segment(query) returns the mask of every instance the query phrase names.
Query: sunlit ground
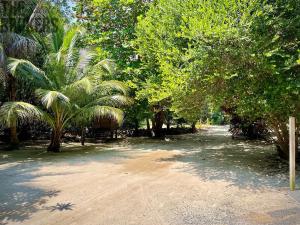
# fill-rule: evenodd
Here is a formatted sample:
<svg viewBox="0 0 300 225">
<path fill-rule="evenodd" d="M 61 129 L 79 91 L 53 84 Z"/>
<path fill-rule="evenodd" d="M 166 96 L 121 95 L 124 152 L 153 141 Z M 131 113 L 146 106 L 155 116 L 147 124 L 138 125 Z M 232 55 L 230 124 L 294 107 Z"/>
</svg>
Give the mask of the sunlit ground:
<svg viewBox="0 0 300 225">
<path fill-rule="evenodd" d="M 12 152 L 0 151 L 0 224 L 141 224 L 257 224 L 299 224 L 300 206 L 298 192 L 292 193 L 288 192 L 288 164 L 278 158 L 273 146 L 257 141 L 232 140 L 225 127 L 211 127 L 197 134 L 170 136 L 163 140 L 154 140 L 146 138 L 130 138 L 116 142 L 96 145 L 92 144 L 82 147 L 77 143 L 65 144 L 61 154 L 47 153 L 45 143 L 36 143 Z M 298 176 L 296 185 L 300 186 L 300 177 Z"/>
</svg>

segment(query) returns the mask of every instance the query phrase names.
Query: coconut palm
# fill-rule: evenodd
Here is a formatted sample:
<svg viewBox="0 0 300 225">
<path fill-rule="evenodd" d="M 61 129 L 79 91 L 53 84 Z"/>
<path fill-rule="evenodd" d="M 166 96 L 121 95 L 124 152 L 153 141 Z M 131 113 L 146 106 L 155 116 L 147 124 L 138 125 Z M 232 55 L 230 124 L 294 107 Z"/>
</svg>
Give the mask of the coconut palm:
<svg viewBox="0 0 300 225">
<path fill-rule="evenodd" d="M 9 117 L 9 112 L 15 112 L 13 118 L 16 119 L 26 117 L 31 112 L 38 117 L 42 118 L 51 126 L 52 130 L 51 142 L 48 148 L 49 151 L 60 152 L 61 139 L 63 132 L 67 125 L 74 121 L 80 123 L 91 121 L 98 117 L 110 117 L 121 123 L 123 118 L 123 112 L 119 107 L 131 101 L 126 96 L 126 89 L 123 83 L 118 81 L 103 81 L 101 75 L 105 71 L 112 72 L 111 65 L 111 61 L 107 60 L 100 61 L 93 66 L 90 65 L 95 55 L 91 50 L 83 50 L 76 47 L 77 42 L 81 35 L 81 30 L 75 26 L 66 31 L 63 35 L 52 35 L 48 38 L 55 41 L 55 45 L 52 46 L 53 53 L 49 54 L 45 64 L 45 69 L 46 79 L 44 73 L 37 68 L 32 64 L 23 60 L 15 59 L 11 59 L 9 66 L 11 72 L 18 71 L 21 73 L 34 75 L 35 80 L 42 81 L 43 87 L 36 89 L 36 95 L 40 100 L 46 111 L 43 112 L 34 106 L 30 105 L 32 111 L 27 111 L 23 108 L 14 111 L 7 107 L 2 107 L 0 110 L 5 117 Z M 62 41 L 57 41 L 58 36 L 62 37 Z M 22 113 L 24 109 L 24 113 L 18 114 L 20 110 Z M 12 123 L 6 123 L 9 125 L 15 125 Z"/>
<path fill-rule="evenodd" d="M 10 98 L 10 101 L 4 103 L 0 108 L 0 125 L 10 128 L 10 143 L 14 148 L 19 142 L 17 136 L 17 125 L 20 123 L 31 121 L 34 119 L 41 119 L 43 114 L 41 110 L 34 106 L 26 102 L 18 101 L 14 98 Z M 48 85 L 48 80 L 43 71 L 36 67 L 30 62 L 22 59 L 18 59 L 8 58 L 7 61 L 8 62 L 7 69 L 9 76 L 15 79 L 17 78 L 22 79 L 31 80 L 33 85 L 41 87 Z"/>
<path fill-rule="evenodd" d="M 17 82 L 20 78 L 24 78 L 17 73 L 11 74 L 8 65 L 11 62 L 10 57 L 22 59 L 28 59 L 32 58 L 39 44 L 33 39 L 36 39 L 32 36 L 35 26 L 34 22 L 37 17 L 45 16 L 46 10 L 42 10 L 45 4 L 42 0 L 37 1 L 35 0 L 30 0 L 26 2 L 26 5 L 19 6 L 17 1 L 4 1 L 0 0 L 0 7 L 5 5 L 7 10 L 0 12 L 2 18 L 6 18 L 5 22 L 0 23 L 0 80 L 2 83 L 2 90 L 6 90 L 8 99 L 11 106 L 12 102 L 17 101 Z M 12 145 L 18 145 L 17 130 L 13 122 L 10 127 L 10 140 Z M 19 16 L 17 21 L 13 15 L 9 14 L 12 12 Z"/>
</svg>

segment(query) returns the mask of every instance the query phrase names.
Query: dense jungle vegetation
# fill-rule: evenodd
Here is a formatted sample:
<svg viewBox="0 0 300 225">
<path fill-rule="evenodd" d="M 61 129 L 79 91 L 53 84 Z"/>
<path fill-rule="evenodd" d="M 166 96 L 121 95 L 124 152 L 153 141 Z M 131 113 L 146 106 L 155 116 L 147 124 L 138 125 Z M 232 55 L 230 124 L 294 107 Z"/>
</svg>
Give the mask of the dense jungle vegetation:
<svg viewBox="0 0 300 225">
<path fill-rule="evenodd" d="M 16 1 L 0 0 L 0 66 L 0 121 L 3 140 L 8 136 L 11 147 L 17 147 L 22 133 L 29 130 L 36 132 L 38 137 L 45 133 L 50 140 L 48 151 L 59 151 L 62 140 L 67 131 L 76 130 L 81 137 L 85 136 L 86 127 L 91 127 L 96 120 L 108 118 L 118 124 L 124 129 L 132 129 L 136 131 L 144 127 L 148 129 L 148 134 L 159 138 L 165 134 L 164 124 L 167 130 L 182 123 L 187 124 L 195 131 L 197 123 L 207 121 L 219 124 L 231 122 L 234 127 L 251 137 L 266 136 L 277 145 L 281 156 L 288 157 L 288 117 L 292 115 L 300 120 L 300 5 L 298 0 L 223 0 L 217 1 L 195 0 L 87 0 L 78 1 L 40 0 Z"/>
</svg>

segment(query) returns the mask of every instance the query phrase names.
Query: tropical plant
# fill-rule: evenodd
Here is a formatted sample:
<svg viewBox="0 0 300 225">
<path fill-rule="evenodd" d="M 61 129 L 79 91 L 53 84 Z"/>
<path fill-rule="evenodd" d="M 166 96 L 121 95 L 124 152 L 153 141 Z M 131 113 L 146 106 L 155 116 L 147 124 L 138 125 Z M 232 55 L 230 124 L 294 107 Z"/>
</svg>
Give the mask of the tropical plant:
<svg viewBox="0 0 300 225">
<path fill-rule="evenodd" d="M 16 78 L 12 74 L 8 72 L 7 66 L 8 62 L 8 57 L 24 57 L 24 55 L 32 55 L 36 48 L 36 42 L 27 36 L 24 27 L 26 27 L 26 21 L 28 22 L 33 12 L 32 8 L 35 4 L 34 2 L 30 2 L 26 7 L 19 11 L 15 6 L 14 8 L 13 2 L 4 1 L 0 2 L 1 6 L 6 3 L 7 13 L 15 10 L 18 11 L 20 16 L 23 20 L 20 19 L 21 23 L 16 23 L 11 16 L 4 17 L 1 11 L 1 19 L 0 42 L 0 67 L 1 69 L 0 74 L 2 78 L 4 87 L 7 91 L 8 101 L 16 101 L 17 96 L 16 95 L 17 91 L 16 84 Z M 11 144 L 15 145 L 18 143 L 17 132 L 16 126 L 12 122 L 10 132 Z M 2 20 L 7 17 L 6 21 Z"/>
<path fill-rule="evenodd" d="M 9 103 L 1 107 L 0 111 L 5 119 L 7 125 L 11 126 L 15 125 L 15 121 L 31 115 L 31 112 L 36 115 L 41 115 L 41 118 L 47 122 L 52 129 L 51 143 L 48 148 L 49 151 L 60 151 L 61 139 L 63 132 L 67 125 L 73 122 L 83 123 L 99 117 L 110 117 L 121 123 L 123 118 L 123 111 L 117 107 L 127 104 L 130 100 L 125 95 L 127 90 L 124 84 L 118 81 L 103 81 L 101 75 L 104 70 L 99 70 L 99 66 L 109 71 L 109 64 L 108 60 L 101 61 L 94 66 L 90 66 L 94 55 L 91 50 L 81 49 L 76 47 L 77 42 L 81 34 L 81 30 L 77 27 L 72 27 L 60 35 L 53 35 L 49 36 L 49 40 L 54 40 L 52 43 L 53 51 L 48 57 L 45 63 L 45 71 L 46 75 L 32 64 L 24 60 L 17 59 L 13 59 L 9 66 L 11 73 L 18 71 L 19 74 L 26 74 L 26 72 L 37 79 L 43 78 L 45 84 L 36 90 L 36 95 L 47 111 L 40 111 L 37 107 L 23 103 L 18 103 L 18 108 L 9 106 L 16 103 Z M 63 38 L 58 41 L 58 37 Z"/>
<path fill-rule="evenodd" d="M 60 15 L 56 7 L 52 5 L 46 0 L 34 0 L 24 1 L 20 1 L 14 0 L 10 1 L 0 0 L 0 8 L 6 10 L 0 10 L 0 78 L 3 83 L 2 90 L 6 93 L 1 100 L 4 101 L 9 101 L 11 105 L 15 101 L 19 101 L 24 100 L 23 91 L 30 92 L 30 90 L 22 90 L 22 85 L 25 80 L 28 82 L 25 78 L 29 78 L 30 81 L 35 80 L 31 75 L 36 75 L 37 69 L 36 67 L 33 74 L 28 74 L 28 69 L 33 66 L 28 61 L 39 63 L 42 61 L 41 57 L 36 57 L 36 54 L 40 48 L 39 40 L 43 34 L 46 34 L 49 27 L 44 25 L 48 25 L 55 26 L 56 21 L 63 21 L 63 19 L 59 20 Z M 12 145 L 18 145 L 17 129 L 13 122 L 10 127 L 10 141 Z M 16 63 L 20 64 L 24 63 L 23 71 L 14 70 L 18 67 Z M 8 66 L 12 61 L 12 58 L 25 59 L 15 63 Z M 24 77 L 24 71 L 27 75 Z M 23 72 L 22 75 L 18 72 Z"/>
</svg>

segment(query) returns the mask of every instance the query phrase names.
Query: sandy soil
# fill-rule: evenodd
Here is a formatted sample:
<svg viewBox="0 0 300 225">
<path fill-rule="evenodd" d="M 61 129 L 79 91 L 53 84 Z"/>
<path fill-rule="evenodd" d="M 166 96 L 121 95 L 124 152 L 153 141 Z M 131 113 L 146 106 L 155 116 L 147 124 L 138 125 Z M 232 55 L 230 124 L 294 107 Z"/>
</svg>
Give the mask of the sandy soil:
<svg viewBox="0 0 300 225">
<path fill-rule="evenodd" d="M 193 163 L 181 159 L 190 153 L 183 150 L 183 145 L 176 141 L 155 149 L 152 142 L 144 145 L 123 143 L 117 146 L 110 146 L 109 157 L 87 150 L 78 155 L 64 155 L 58 159 L 56 155 L 46 159 L 39 155 L 25 160 L 6 160 L 0 166 L 0 224 L 59 225 L 153 225 L 240 224 L 300 224 L 300 204 L 289 196 L 287 188 L 262 182 L 259 176 L 255 177 L 257 185 L 238 185 L 238 181 L 250 184 L 254 181 L 247 178 L 254 174 L 244 173 L 245 179 L 238 177 L 236 172 L 243 170 L 221 167 L 216 160 L 215 166 L 220 174 L 214 179 L 215 173 L 207 169 L 207 164 L 200 164 L 198 168 Z M 209 136 L 218 139 L 222 144 L 227 137 L 215 135 Z M 197 159 L 205 162 L 210 159 Z M 202 169 L 206 175 L 198 171 Z M 111 151 L 120 153 L 115 155 Z M 7 157 L 2 153 L 3 158 Z"/>
</svg>

